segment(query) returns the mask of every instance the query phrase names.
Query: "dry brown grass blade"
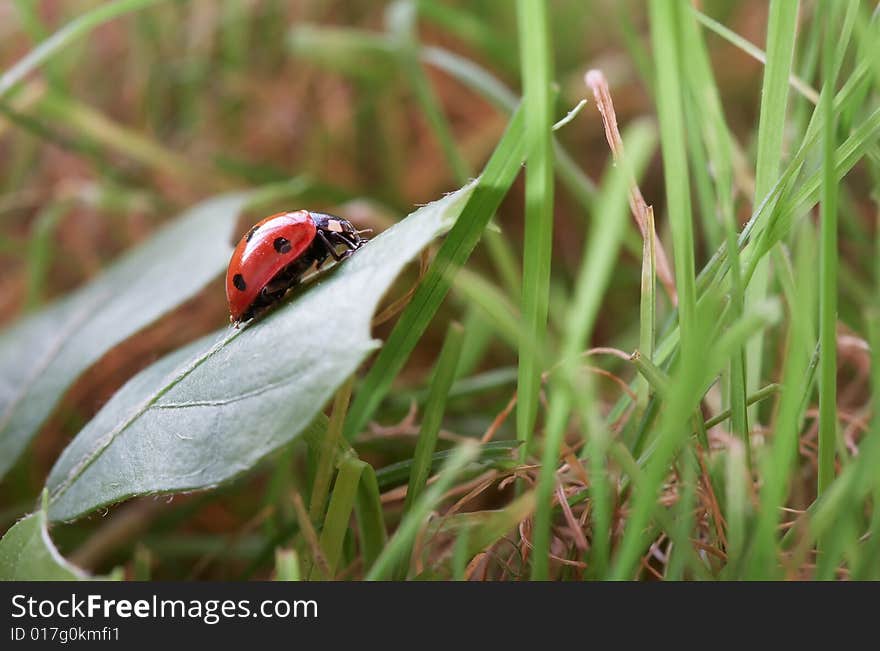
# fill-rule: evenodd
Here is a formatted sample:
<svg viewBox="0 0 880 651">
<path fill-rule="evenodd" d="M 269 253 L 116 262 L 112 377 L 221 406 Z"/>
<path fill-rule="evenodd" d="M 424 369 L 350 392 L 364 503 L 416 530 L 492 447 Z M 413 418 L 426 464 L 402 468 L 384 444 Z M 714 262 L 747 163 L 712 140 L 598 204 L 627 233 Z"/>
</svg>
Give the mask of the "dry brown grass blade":
<svg viewBox="0 0 880 651">
<path fill-rule="evenodd" d="M 292 493 L 292 502 L 300 528 L 307 543 L 312 553 L 313 560 L 320 572 L 325 577 L 332 578 L 329 570 L 329 566 L 320 547 L 318 536 L 309 518 L 308 513 L 298 492 Z"/>
<path fill-rule="evenodd" d="M 594 69 L 587 72 L 585 76 L 585 83 L 592 91 L 602 118 L 607 140 L 615 162 L 619 162 L 624 156 L 623 142 L 618 128 L 616 115 L 607 80 L 600 70 Z M 664 247 L 655 232 L 654 237 L 656 248 L 656 273 L 673 305 L 677 307 L 678 301 L 674 278 Z M 649 208 L 635 180 L 631 179 L 629 198 L 631 211 L 643 238 L 647 237 L 649 220 L 647 215 Z"/>
<path fill-rule="evenodd" d="M 481 443 L 487 443 L 492 440 L 500 427 L 501 427 L 515 407 L 517 402 L 517 395 L 515 391 L 513 395 L 505 407 L 493 420 L 480 440 Z"/>
<path fill-rule="evenodd" d="M 585 552 L 588 548 L 588 543 L 579 522 L 575 517 L 567 500 L 564 488 L 561 483 L 557 482 L 556 492 L 558 501 L 562 509 L 566 521 L 573 537 L 575 545 L 580 552 Z"/>
</svg>

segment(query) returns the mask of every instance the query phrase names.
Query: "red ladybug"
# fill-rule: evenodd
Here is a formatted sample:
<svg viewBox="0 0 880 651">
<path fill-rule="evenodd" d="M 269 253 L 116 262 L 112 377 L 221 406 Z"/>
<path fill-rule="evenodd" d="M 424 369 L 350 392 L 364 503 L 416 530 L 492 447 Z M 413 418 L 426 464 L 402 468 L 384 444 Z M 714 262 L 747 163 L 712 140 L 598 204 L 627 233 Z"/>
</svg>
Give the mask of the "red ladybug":
<svg viewBox="0 0 880 651">
<path fill-rule="evenodd" d="M 338 262 L 367 242 L 349 221 L 330 215 L 302 210 L 272 215 L 255 224 L 238 243 L 231 257 L 226 276 L 226 290 L 231 320 L 236 326 L 282 298 L 286 291 L 299 282 L 303 274 L 316 262 L 319 270 L 329 256 Z"/>
</svg>

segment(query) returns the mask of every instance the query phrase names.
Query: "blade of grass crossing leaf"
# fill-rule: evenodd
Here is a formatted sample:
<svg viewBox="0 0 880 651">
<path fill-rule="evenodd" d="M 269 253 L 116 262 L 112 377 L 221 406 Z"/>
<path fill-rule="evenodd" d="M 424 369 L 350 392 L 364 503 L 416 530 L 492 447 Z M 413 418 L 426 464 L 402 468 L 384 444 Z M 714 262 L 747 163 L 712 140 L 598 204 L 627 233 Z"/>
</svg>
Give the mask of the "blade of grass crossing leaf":
<svg viewBox="0 0 880 651">
<path fill-rule="evenodd" d="M 462 211 L 462 215 L 445 239 L 425 277 L 402 314 L 365 378 L 351 406 L 344 431 L 346 439 L 350 440 L 362 429 L 390 389 L 393 380 L 404 364 L 445 297 L 452 283 L 455 271 L 463 265 L 477 244 L 489 221 L 511 185 L 521 166 L 523 147 L 522 137 L 524 125 L 522 111 L 516 111 L 505 134 L 475 185 Z"/>
<path fill-rule="evenodd" d="M 143 493 L 157 494 L 213 486 L 239 475 L 301 434 L 305 436 L 323 408 L 378 345 L 369 332 L 377 306 L 402 269 L 435 239 L 453 227 L 474 187 L 469 186 L 425 206 L 381 233 L 342 265 L 299 290 L 275 310 L 237 330 L 228 327 L 179 350 L 138 373 L 98 413 L 61 454 L 47 481 L 52 494 L 50 517 L 69 520 L 100 506 Z M 322 337 L 285 336 L 284 332 L 320 332 Z M 266 341 L 284 339 L 285 346 L 266 346 Z M 145 275 L 144 265 L 138 265 L 138 274 Z M 235 363 L 236 355 L 247 363 Z M 230 375 L 230 364 L 238 370 Z"/>
<path fill-rule="evenodd" d="M 96 27 L 119 16 L 139 10 L 161 2 L 163 0 L 117 0 L 113 2 L 105 3 L 86 13 L 81 15 L 51 35 L 0 76 L 0 99 L 4 96 L 17 84 L 74 40 L 85 36 Z"/>
<path fill-rule="evenodd" d="M 799 4 L 798 0 L 771 0 L 767 28 L 767 55 L 762 87 L 759 123 L 757 138 L 757 159 L 756 163 L 754 205 L 759 205 L 777 182 L 781 162 L 786 112 L 796 33 Z M 764 345 L 763 337 L 759 335 L 756 339 L 748 343 L 746 355 L 746 392 L 751 393 L 760 386 Z M 746 312 L 765 298 L 769 283 L 769 260 L 763 259 L 758 265 L 745 291 L 744 299 Z M 754 407 L 750 409 L 750 416 L 753 421 L 758 413 Z"/>
<path fill-rule="evenodd" d="M 508 113 L 512 112 L 516 106 L 516 96 L 500 81 L 486 70 L 468 59 L 439 47 L 423 47 L 422 52 L 423 61 L 447 73 L 468 87 L 473 89 L 498 108 Z M 573 197 L 586 209 L 590 209 L 596 190 L 595 185 L 562 145 L 554 139 L 555 167 L 560 181 Z"/>
<path fill-rule="evenodd" d="M 837 415 L 837 279 L 838 275 L 837 224 L 837 184 L 835 160 L 835 129 L 836 121 L 832 106 L 832 100 L 836 76 L 834 65 L 834 47 L 837 33 L 831 20 L 831 5 L 827 1 L 822 3 L 821 10 L 825 24 L 825 32 L 822 56 L 823 90 L 819 108 L 823 115 L 822 148 L 822 165 L 819 272 L 820 276 L 819 319 L 820 355 L 819 384 L 819 439 L 818 462 L 818 493 L 824 492 L 834 477 L 834 452 L 836 441 Z"/>
<path fill-rule="evenodd" d="M 468 441 L 458 447 L 441 470 L 437 480 L 421 496 L 415 503 L 366 575 L 366 580 L 380 580 L 388 578 L 394 567 L 405 558 L 419 530 L 430 512 L 434 509 L 468 463 L 476 457 L 479 448 L 475 443 Z"/>
<path fill-rule="evenodd" d="M 620 32 L 623 42 L 629 53 L 635 68 L 646 85 L 653 94 L 654 90 L 654 70 L 649 52 L 643 41 L 640 31 L 635 25 L 633 19 L 633 12 L 631 6 L 625 2 L 617 2 L 615 6 L 615 23 Z"/>
<path fill-rule="evenodd" d="M 521 45 L 520 60 L 524 93 L 526 160 L 524 249 L 523 258 L 522 325 L 520 330 L 518 396 L 516 412 L 517 438 L 528 443 L 532 440 L 533 430 L 537 415 L 542 373 L 545 365 L 544 348 L 546 340 L 552 247 L 554 193 L 552 124 L 553 118 L 551 85 L 552 81 L 552 54 L 550 46 L 547 4 L 542 0 L 517 0 L 518 33 Z M 527 445 L 522 448 L 523 459 L 527 451 Z"/>
</svg>

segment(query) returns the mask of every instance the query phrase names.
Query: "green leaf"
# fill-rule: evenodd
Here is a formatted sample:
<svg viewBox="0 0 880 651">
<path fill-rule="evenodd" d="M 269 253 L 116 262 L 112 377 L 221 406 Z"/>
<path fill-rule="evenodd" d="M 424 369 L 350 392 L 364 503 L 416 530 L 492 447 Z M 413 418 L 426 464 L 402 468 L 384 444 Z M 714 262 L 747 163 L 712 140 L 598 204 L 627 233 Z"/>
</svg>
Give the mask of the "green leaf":
<svg viewBox="0 0 880 651">
<path fill-rule="evenodd" d="M 84 572 L 64 559 L 55 547 L 49 536 L 45 508 L 23 518 L 9 529 L 0 541 L 0 581 L 70 581 L 85 580 L 89 578 Z"/>
<path fill-rule="evenodd" d="M 78 376 L 113 347 L 195 294 L 223 270 L 231 253 L 230 238 L 237 217 L 249 194 L 238 193 L 221 196 L 202 202 L 146 242 L 125 255 L 92 282 L 18 323 L 0 335 L 0 477 L 9 469 L 47 418 L 64 393 Z"/>
<path fill-rule="evenodd" d="M 294 300 L 241 330 L 225 329 L 172 354 L 137 375 L 117 393 L 66 449 L 50 474 L 47 485 L 50 490 L 49 517 L 54 520 L 75 518 L 96 508 L 139 494 L 162 493 L 208 488 L 250 469 L 262 458 L 302 433 L 315 419 L 322 407 L 379 343 L 370 336 L 370 324 L 377 305 L 404 265 L 453 224 L 474 187 L 469 186 L 421 209 L 372 240 L 347 261 L 296 296 Z"/>
</svg>

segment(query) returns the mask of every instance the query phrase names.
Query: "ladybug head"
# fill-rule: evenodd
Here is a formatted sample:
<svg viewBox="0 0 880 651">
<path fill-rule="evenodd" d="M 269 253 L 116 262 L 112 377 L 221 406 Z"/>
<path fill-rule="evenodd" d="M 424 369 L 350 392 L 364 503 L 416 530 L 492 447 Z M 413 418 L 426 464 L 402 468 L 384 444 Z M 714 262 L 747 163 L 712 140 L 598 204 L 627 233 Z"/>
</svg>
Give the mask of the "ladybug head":
<svg viewBox="0 0 880 651">
<path fill-rule="evenodd" d="M 361 233 L 371 232 L 368 230 L 357 230 L 350 221 L 331 215 L 320 213 L 310 212 L 317 229 L 321 231 L 332 244 L 337 245 L 344 245 L 350 249 L 356 249 L 363 245 L 367 240 L 361 236 Z"/>
</svg>

